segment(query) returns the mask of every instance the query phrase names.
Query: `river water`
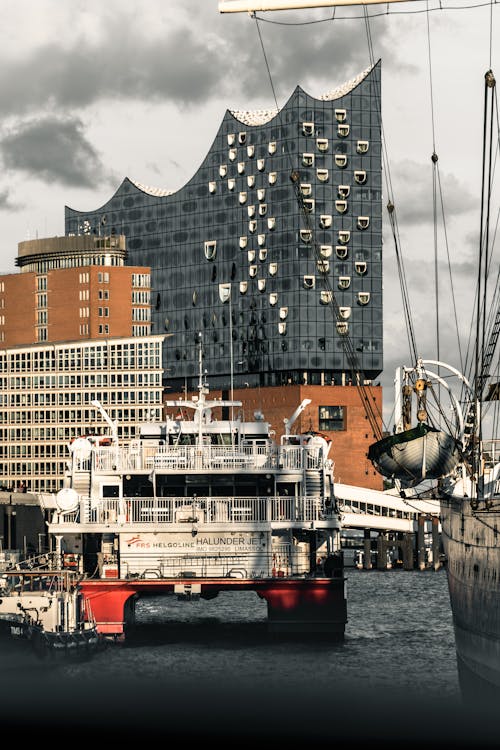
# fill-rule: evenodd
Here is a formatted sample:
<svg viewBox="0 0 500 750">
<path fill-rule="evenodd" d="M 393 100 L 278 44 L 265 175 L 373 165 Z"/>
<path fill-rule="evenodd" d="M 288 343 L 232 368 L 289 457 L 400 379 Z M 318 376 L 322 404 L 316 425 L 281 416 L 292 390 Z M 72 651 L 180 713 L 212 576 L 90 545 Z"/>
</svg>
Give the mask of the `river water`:
<svg viewBox="0 0 500 750">
<path fill-rule="evenodd" d="M 138 629 L 125 646 L 110 646 L 83 663 L 56 665 L 44 662 L 24 664 L 11 662 L 1 670 L 0 725 L 52 740 L 53 731 L 63 743 L 73 745 L 78 739 L 98 743 L 132 740 L 136 743 L 160 738 L 190 744 L 216 742 L 233 749 L 264 743 L 306 747 L 325 742 L 368 747 L 372 741 L 405 748 L 498 746 L 494 715 L 463 705 L 457 675 L 453 630 L 445 571 L 365 571 L 347 569 L 348 622 L 343 643 L 332 643 L 322 638 L 286 638 L 266 632 L 266 603 L 251 592 L 222 593 L 215 600 L 182 602 L 170 597 L 146 598 L 137 603 Z"/>
</svg>

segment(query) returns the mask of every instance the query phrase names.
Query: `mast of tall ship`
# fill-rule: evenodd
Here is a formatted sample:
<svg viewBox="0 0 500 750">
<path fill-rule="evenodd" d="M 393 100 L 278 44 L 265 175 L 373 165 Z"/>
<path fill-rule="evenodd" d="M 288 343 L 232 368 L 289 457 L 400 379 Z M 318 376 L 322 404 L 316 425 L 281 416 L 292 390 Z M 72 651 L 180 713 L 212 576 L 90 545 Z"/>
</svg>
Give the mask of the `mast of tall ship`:
<svg viewBox="0 0 500 750">
<path fill-rule="evenodd" d="M 300 0 L 219 0 L 218 9 L 220 13 L 225 13 L 246 12 L 251 13 L 259 11 L 267 11 L 288 10 L 325 7 L 340 6 L 353 6 L 377 4 L 387 4 L 399 2 L 421 2 L 424 0 Z"/>
</svg>

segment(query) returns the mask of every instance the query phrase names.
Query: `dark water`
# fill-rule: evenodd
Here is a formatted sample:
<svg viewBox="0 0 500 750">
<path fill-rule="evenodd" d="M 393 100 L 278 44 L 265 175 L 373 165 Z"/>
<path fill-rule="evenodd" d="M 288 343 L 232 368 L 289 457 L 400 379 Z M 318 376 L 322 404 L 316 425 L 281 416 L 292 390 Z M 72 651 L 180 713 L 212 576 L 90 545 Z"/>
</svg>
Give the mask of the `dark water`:
<svg viewBox="0 0 500 750">
<path fill-rule="evenodd" d="M 322 639 L 286 639 L 266 632 L 266 604 L 253 593 L 221 593 L 216 600 L 185 602 L 158 597 L 141 600 L 137 607 L 138 629 L 125 647 L 110 646 L 86 663 L 53 665 L 42 662 L 26 664 L 6 659 L 1 670 L 0 725 L 50 739 L 54 729 L 73 745 L 77 738 L 92 742 L 159 739 L 192 744 L 214 742 L 233 748 L 275 743 L 304 747 L 319 743 L 365 746 L 372 742 L 408 747 L 461 747 L 498 746 L 494 714 L 464 705 L 459 690 L 452 623 L 445 571 L 362 571 L 347 569 L 348 624 L 344 643 L 331 643 Z"/>
</svg>

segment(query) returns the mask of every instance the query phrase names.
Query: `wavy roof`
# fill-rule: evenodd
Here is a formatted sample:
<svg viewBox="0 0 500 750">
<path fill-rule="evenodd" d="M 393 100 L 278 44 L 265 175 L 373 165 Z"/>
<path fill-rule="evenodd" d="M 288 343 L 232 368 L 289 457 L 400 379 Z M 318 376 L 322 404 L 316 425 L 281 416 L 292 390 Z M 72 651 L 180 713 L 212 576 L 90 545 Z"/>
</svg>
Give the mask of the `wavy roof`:
<svg viewBox="0 0 500 750">
<path fill-rule="evenodd" d="M 129 177 L 130 182 L 136 187 L 142 191 L 148 194 L 156 196 L 165 196 L 174 194 L 177 190 L 168 190 L 160 188 L 147 186 L 130 178 Z"/>
<path fill-rule="evenodd" d="M 244 124 L 257 126 L 267 123 L 277 115 L 279 110 L 275 108 L 264 110 L 230 110 L 231 114 L 237 119 Z M 320 100 L 329 101 L 337 99 L 347 94 L 355 88 L 368 74 L 372 69 L 371 65 L 356 77 L 338 87 L 330 92 L 324 94 L 314 98 Z"/>
<path fill-rule="evenodd" d="M 248 110 L 229 110 L 232 116 L 240 122 L 249 126 L 256 126 L 264 124 L 273 119 L 279 112 L 278 108 L 270 109 Z M 374 66 L 370 66 L 353 78 L 330 92 L 314 97 L 319 100 L 328 101 L 334 100 L 346 95 L 356 87 L 368 74 L 372 70 Z M 136 187 L 147 194 L 159 197 L 166 196 L 174 194 L 178 190 L 169 190 L 147 186 L 129 178 L 131 183 Z"/>
</svg>

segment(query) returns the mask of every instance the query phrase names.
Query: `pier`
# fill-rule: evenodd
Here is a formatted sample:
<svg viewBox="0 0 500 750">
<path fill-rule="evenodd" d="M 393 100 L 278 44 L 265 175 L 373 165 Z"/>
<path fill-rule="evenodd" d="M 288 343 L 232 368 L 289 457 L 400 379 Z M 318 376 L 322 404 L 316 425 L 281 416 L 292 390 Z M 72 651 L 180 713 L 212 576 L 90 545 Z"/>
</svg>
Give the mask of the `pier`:
<svg viewBox="0 0 500 750">
<path fill-rule="evenodd" d="M 436 570 L 442 566 L 441 544 L 440 505 L 438 499 L 413 497 L 410 490 L 397 495 L 392 491 L 383 492 L 337 483 L 335 487 L 337 501 L 341 512 L 341 523 L 345 539 L 346 533 L 353 530 L 363 532 L 362 542 L 358 546 L 358 559 L 355 565 L 367 570 L 374 568 L 381 570 L 398 567 L 408 570 L 432 568 Z"/>
</svg>

